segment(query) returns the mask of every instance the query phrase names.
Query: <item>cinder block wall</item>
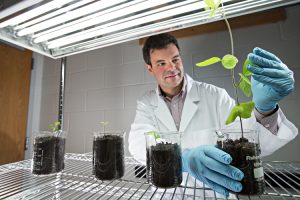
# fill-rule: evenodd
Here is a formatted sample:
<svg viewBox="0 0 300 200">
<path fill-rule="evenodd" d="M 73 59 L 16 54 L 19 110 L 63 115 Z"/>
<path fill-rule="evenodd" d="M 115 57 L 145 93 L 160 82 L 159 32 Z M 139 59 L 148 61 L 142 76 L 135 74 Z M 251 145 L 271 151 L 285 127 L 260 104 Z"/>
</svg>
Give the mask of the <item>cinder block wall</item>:
<svg viewBox="0 0 300 200">
<path fill-rule="evenodd" d="M 128 133 L 135 114 L 136 99 L 147 90 L 156 86 L 154 80 L 147 72 L 142 58 L 141 47 L 137 41 L 125 43 L 68 57 L 67 64 L 66 98 L 65 103 L 65 129 L 68 130 L 67 152 L 83 153 L 92 151 L 92 139 L 93 131 L 101 130 L 100 121 L 109 121 L 108 130 L 122 130 Z M 294 71 L 296 83 L 295 92 L 279 104 L 286 115 L 296 126 L 300 127 L 299 109 L 300 101 L 300 85 L 298 81 L 300 77 L 300 56 L 299 52 L 300 36 L 299 20 L 300 16 L 300 5 L 287 8 L 287 20 L 282 22 L 237 29 L 233 31 L 235 50 L 235 54 L 242 64 L 247 55 L 254 47 L 259 46 L 276 54 Z M 197 68 L 194 64 L 212 56 L 222 56 L 230 52 L 230 42 L 228 32 L 220 32 L 179 39 L 186 72 L 196 80 L 211 83 L 224 88 L 233 96 L 233 92 L 229 72 L 224 70 L 220 65 L 207 68 Z M 40 126 L 41 129 L 47 129 L 48 125 L 57 120 L 57 112 L 59 80 L 60 60 L 52 60 L 44 57 L 44 64 Z M 265 160 L 300 160 L 299 156 L 295 152 L 300 152 L 300 140 L 299 135 L 295 140 Z M 243 96 L 241 100 L 246 100 Z"/>
</svg>

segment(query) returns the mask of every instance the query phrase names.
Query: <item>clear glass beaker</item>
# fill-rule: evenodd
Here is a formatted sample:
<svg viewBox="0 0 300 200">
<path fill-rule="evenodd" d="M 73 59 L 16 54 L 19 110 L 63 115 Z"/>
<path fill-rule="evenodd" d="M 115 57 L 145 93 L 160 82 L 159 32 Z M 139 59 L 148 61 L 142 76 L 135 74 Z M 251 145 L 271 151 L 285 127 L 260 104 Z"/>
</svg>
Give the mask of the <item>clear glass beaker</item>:
<svg viewBox="0 0 300 200">
<path fill-rule="evenodd" d="M 146 149 L 147 155 L 146 162 L 147 178 L 154 186 L 164 188 L 172 188 L 176 187 L 180 185 L 182 181 L 182 163 L 181 158 L 182 154 L 181 149 L 181 132 L 155 132 L 151 131 L 144 134 L 146 141 Z"/>
<path fill-rule="evenodd" d="M 38 175 L 44 175 L 56 173 L 61 171 L 64 169 L 64 165 L 65 145 L 67 132 L 65 131 L 49 132 L 51 131 L 40 131 L 34 132 L 33 151 L 33 155 L 31 167 L 31 173 Z"/>
<path fill-rule="evenodd" d="M 104 180 L 109 180 L 121 178 L 124 174 L 125 165 L 124 158 L 124 136 L 125 132 L 95 132 L 93 142 L 93 173 L 97 179 Z"/>
<path fill-rule="evenodd" d="M 242 192 L 237 193 L 243 195 L 262 195 L 265 189 L 264 174 L 261 158 L 260 159 L 261 151 L 259 141 L 259 135 L 257 130 L 243 130 L 243 137 L 241 129 L 224 129 L 217 132 L 218 138 L 217 143 L 217 147 L 223 150 L 231 155 L 233 160 L 231 164 L 232 165 L 240 169 L 244 173 L 244 177 L 241 182 L 243 186 Z"/>
</svg>

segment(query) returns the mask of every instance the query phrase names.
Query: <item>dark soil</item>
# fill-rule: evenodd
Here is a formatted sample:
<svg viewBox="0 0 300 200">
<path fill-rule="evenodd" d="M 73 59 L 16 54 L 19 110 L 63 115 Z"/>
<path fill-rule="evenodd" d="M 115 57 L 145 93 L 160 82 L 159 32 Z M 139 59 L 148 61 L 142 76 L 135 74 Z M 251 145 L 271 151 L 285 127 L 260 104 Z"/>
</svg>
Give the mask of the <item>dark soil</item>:
<svg viewBox="0 0 300 200">
<path fill-rule="evenodd" d="M 95 139 L 93 143 L 93 155 L 94 171 L 95 177 L 101 180 L 110 180 L 120 178 L 124 175 L 124 166 L 125 168 L 124 159 L 124 145 L 123 138 L 119 136 L 115 135 L 106 135 L 102 137 L 100 137 Z"/>
<path fill-rule="evenodd" d="M 150 161 L 150 150 L 148 147 L 146 150 L 146 177 L 148 182 L 151 182 L 151 172 L 150 168 L 151 170 Z"/>
<path fill-rule="evenodd" d="M 246 138 L 241 138 L 236 140 L 228 139 L 222 142 L 220 141 L 217 142 L 217 146 L 221 149 L 228 153 L 232 156 L 233 160 L 231 164 L 232 165 L 240 169 L 244 173 L 244 177 L 241 182 L 243 186 L 242 192 L 237 193 L 243 195 L 262 195 L 265 189 L 265 185 L 263 173 L 260 176 L 257 172 L 255 178 L 255 171 L 262 171 L 262 163 L 259 156 L 261 154 L 259 144 L 249 142 Z"/>
<path fill-rule="evenodd" d="M 152 184 L 158 187 L 167 188 L 176 187 L 180 185 L 182 181 L 182 168 L 181 153 L 181 149 L 179 145 L 178 144 L 164 143 L 159 143 L 154 146 L 150 146 L 150 158 L 151 178 Z"/>
<path fill-rule="evenodd" d="M 33 158 L 32 173 L 37 175 L 48 174 L 59 172 L 63 170 L 64 169 L 64 165 L 65 143 L 65 138 L 58 137 L 52 136 L 44 136 L 40 137 L 36 137 L 34 142 L 33 149 Z"/>
<path fill-rule="evenodd" d="M 65 144 L 66 140 L 65 138 L 61 138 L 57 137 L 56 140 L 56 145 L 55 150 L 56 152 L 55 157 L 56 163 L 55 161 L 56 172 L 58 172 L 64 169 L 65 165 L 64 162 L 65 148 Z"/>
</svg>

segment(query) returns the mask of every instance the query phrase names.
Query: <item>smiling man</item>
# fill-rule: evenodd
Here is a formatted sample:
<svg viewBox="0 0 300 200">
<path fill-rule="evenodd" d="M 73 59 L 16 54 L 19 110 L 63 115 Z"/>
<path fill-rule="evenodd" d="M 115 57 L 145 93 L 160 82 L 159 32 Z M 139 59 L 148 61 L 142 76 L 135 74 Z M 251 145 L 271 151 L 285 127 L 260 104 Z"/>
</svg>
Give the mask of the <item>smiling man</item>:
<svg viewBox="0 0 300 200">
<path fill-rule="evenodd" d="M 171 98 L 179 93 L 182 88 L 183 83 L 184 71 L 182 61 L 180 56 L 178 47 L 174 44 L 170 43 L 166 48 L 160 49 L 150 49 L 150 62 L 146 66 L 151 75 L 155 77 L 159 85 L 161 90 L 166 96 Z"/>
<path fill-rule="evenodd" d="M 158 85 L 156 89 L 148 92 L 138 99 L 136 114 L 129 136 L 129 150 L 134 158 L 144 164 L 146 163 L 146 149 L 144 133 L 151 131 L 178 131 L 183 133 L 181 142 L 182 148 L 182 159 L 183 171 L 189 173 L 197 179 L 208 185 L 215 191 L 228 197 L 230 191 L 238 192 L 242 190 L 242 186 L 240 182 L 244 175 L 242 171 L 230 165 L 232 159 L 230 155 L 211 144 L 211 139 L 214 133 L 212 130 L 223 128 L 227 117 L 230 111 L 235 105 L 234 101 L 225 90 L 216 86 L 193 80 L 189 75 L 185 74 L 179 47 L 176 38 L 168 34 L 159 34 L 148 38 L 143 48 L 143 55 L 148 71 L 156 80 Z M 269 155 L 296 137 L 298 130 L 292 123 L 288 121 L 279 107 L 278 102 L 292 91 L 294 86 L 293 72 L 274 55 L 260 48 L 256 48 L 248 56 L 249 60 L 261 68 L 249 65 L 248 70 L 253 72 L 252 79 L 252 86 L 253 100 L 256 106 L 251 118 L 244 121 L 245 128 L 259 130 L 262 155 Z"/>
</svg>

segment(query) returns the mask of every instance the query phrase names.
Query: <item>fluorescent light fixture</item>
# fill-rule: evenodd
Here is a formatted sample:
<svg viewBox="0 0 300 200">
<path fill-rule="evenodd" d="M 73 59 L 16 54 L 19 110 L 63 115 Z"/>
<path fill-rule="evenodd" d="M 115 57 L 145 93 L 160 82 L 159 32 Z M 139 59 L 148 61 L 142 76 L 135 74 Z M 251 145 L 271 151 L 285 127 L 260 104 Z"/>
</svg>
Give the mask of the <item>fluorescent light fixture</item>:
<svg viewBox="0 0 300 200">
<path fill-rule="evenodd" d="M 27 48 L 52 58 L 57 58 L 91 50 L 140 38 L 159 33 L 171 31 L 211 22 L 222 19 L 222 15 L 217 11 L 214 17 L 210 17 L 210 11 L 204 11 L 205 3 L 201 0 L 94 0 L 27 0 L 27 5 L 19 3 L 6 10 L 4 15 L 0 12 L 0 16 L 5 16 L 8 20 L 0 22 L 0 39 L 22 47 Z M 257 12 L 282 6 L 299 3 L 300 0 L 223 0 L 225 12 L 228 18 L 234 17 Z M 14 14 L 22 10 L 20 15 Z M 15 9 L 19 4 L 19 10 Z"/>
<path fill-rule="evenodd" d="M 123 17 L 132 13 L 133 12 L 137 12 L 145 8 L 149 8 L 157 6 L 173 1 L 175 0 L 161 0 L 159 1 L 152 2 L 148 1 L 139 1 L 142 3 L 138 3 L 130 2 L 127 4 L 122 4 L 122 12 L 120 12 L 120 8 L 113 7 L 112 9 L 108 9 L 103 11 L 104 12 L 97 13 L 97 16 L 92 17 L 88 17 L 84 19 L 79 19 L 78 21 L 72 22 L 72 26 L 68 24 L 64 25 L 64 27 L 55 27 L 55 31 L 51 29 L 46 31 L 49 33 L 43 35 L 39 37 L 33 36 L 35 43 L 37 43 L 45 41 L 56 37 L 62 35 L 80 30 L 99 24 L 118 18 Z"/>
</svg>

